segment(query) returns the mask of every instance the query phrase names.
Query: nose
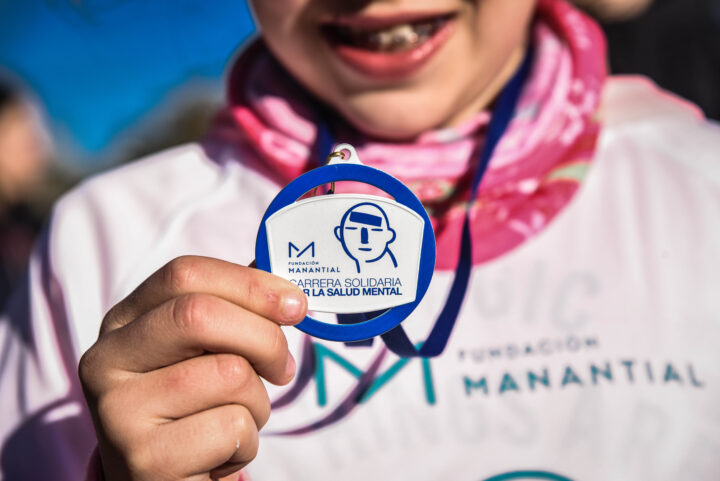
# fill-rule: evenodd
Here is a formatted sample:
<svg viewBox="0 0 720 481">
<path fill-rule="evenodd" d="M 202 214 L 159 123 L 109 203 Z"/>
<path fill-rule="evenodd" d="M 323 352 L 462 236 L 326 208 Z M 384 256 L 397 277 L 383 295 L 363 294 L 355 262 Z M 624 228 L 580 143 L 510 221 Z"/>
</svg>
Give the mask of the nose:
<svg viewBox="0 0 720 481">
<path fill-rule="evenodd" d="M 361 244 L 368 244 L 368 229 L 364 227 L 361 230 Z"/>
</svg>

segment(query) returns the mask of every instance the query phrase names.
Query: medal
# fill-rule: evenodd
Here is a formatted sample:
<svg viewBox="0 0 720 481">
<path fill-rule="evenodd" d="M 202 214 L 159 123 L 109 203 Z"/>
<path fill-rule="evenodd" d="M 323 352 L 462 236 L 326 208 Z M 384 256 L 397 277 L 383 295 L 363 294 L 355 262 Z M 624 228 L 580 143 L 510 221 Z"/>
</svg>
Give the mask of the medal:
<svg viewBox="0 0 720 481">
<path fill-rule="evenodd" d="M 401 182 L 387 173 L 362 164 L 354 148 L 348 144 L 340 144 L 331 152 L 326 165 L 307 172 L 283 188 L 269 206 L 261 222 L 256 244 L 256 266 L 286 279 L 300 287 L 308 297 L 308 311 L 341 314 L 361 314 L 381 311 L 376 317 L 356 324 L 340 324 L 323 322 L 308 315 L 297 327 L 312 336 L 335 341 L 360 341 L 384 334 L 397 326 L 411 314 L 426 293 L 434 271 L 436 249 L 434 235 L 429 217 L 418 198 Z M 371 185 L 387 193 L 391 198 L 362 194 L 335 194 L 315 196 L 298 200 L 310 191 L 317 192 L 317 187 L 337 181 L 354 181 Z"/>
</svg>

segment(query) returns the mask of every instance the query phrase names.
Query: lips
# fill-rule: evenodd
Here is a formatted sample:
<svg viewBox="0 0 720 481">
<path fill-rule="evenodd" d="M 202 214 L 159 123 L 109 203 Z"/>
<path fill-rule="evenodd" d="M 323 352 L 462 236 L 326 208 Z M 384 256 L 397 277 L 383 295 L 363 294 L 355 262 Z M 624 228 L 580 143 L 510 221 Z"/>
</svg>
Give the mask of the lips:
<svg viewBox="0 0 720 481">
<path fill-rule="evenodd" d="M 406 14 L 389 17 L 374 17 L 362 16 L 346 17 L 323 23 L 320 28 L 323 35 L 334 52 L 344 63 L 362 74 L 375 78 L 399 78 L 408 76 L 419 69 L 438 52 L 451 33 L 455 14 Z"/>
</svg>

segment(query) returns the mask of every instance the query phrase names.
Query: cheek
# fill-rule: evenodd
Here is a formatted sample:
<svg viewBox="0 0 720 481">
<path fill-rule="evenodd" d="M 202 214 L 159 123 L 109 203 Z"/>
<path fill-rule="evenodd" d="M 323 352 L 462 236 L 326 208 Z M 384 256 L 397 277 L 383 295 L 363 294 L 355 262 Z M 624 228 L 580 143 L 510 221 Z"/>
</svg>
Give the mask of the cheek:
<svg viewBox="0 0 720 481">
<path fill-rule="evenodd" d="M 312 52 L 317 51 L 320 38 L 312 18 L 314 9 L 313 0 L 253 0 L 253 9 L 264 39 L 267 45 L 276 57 L 297 78 L 303 79 L 321 69 L 314 65 Z"/>
<path fill-rule="evenodd" d="M 310 0 L 275 0 L 271 1 L 265 0 L 251 0 L 251 7 L 259 23 L 263 30 L 275 27 L 280 24 L 282 24 L 289 19 L 297 18 L 309 8 Z"/>
<path fill-rule="evenodd" d="M 470 97 L 482 95 L 483 91 L 491 87 L 495 79 L 502 74 L 509 60 L 525 45 L 536 0 L 487 0 L 479 3 L 474 15 L 467 15 L 464 27 L 459 33 L 457 54 L 445 56 L 446 66 L 444 70 L 447 74 L 444 80 L 449 83 L 449 74 L 453 73 L 459 81 L 458 86 L 464 92 L 456 99 L 461 102 L 468 101 Z"/>
<path fill-rule="evenodd" d="M 519 49 L 523 49 L 535 5 L 535 0 L 477 0 L 459 20 L 455 37 L 440 61 L 434 79 L 437 83 L 451 86 L 456 91 L 448 92 L 456 103 L 455 108 L 458 108 L 490 87 Z"/>
<path fill-rule="evenodd" d="M 257 21 L 262 32 L 263 37 L 269 45 L 275 46 L 277 50 L 282 51 L 292 47 L 296 43 L 299 32 L 299 23 L 305 6 L 304 1 L 298 0 L 269 1 L 259 0 L 254 0 L 253 7 Z"/>
<path fill-rule="evenodd" d="M 469 37 L 469 47 L 475 50 L 477 54 L 483 55 L 476 60 L 484 60 L 486 55 L 488 60 L 488 69 L 498 68 L 497 64 L 502 63 L 518 45 L 522 44 L 525 40 L 536 4 L 536 0 L 485 0 L 478 5 L 475 15 L 468 18 L 467 30 Z"/>
</svg>

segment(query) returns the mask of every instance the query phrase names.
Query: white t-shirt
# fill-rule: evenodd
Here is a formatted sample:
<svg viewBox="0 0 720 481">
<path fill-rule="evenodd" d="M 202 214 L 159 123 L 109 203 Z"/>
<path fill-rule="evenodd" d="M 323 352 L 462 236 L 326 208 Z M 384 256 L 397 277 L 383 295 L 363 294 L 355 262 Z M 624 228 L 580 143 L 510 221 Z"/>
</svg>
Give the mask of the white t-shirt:
<svg viewBox="0 0 720 481">
<path fill-rule="evenodd" d="M 300 435 L 272 434 L 310 424 L 334 412 L 384 346 L 378 339 L 369 348 L 312 340 L 315 365 L 310 383 L 294 402 L 274 411 L 261 439 L 258 457 L 247 469 L 250 479 L 264 481 L 339 479 L 495 481 L 506 480 L 720 480 L 720 129 L 641 78 L 609 80 L 603 104 L 604 127 L 594 161 L 577 195 L 546 229 L 506 255 L 474 268 L 465 302 L 446 351 L 439 358 L 405 360 L 386 354 L 379 375 L 360 403 L 337 423 Z M 94 441 L 74 372 L 77 359 L 95 341 L 102 315 L 162 264 L 179 255 L 198 254 L 246 264 L 252 260 L 259 219 L 280 187 L 232 158 L 239 153 L 230 147 L 211 161 L 199 145 L 190 145 L 162 153 L 89 180 L 58 202 L 49 233 L 31 264 L 30 290 L 19 294 L 0 326 L 0 435 L 5 441 L 2 473 L 44 473 L 54 465 L 55 479 L 76 479 Z M 437 272 L 419 309 L 403 324 L 413 340 L 421 342 L 444 302 L 453 273 Z M 34 456 L 48 461 L 25 465 L 13 456 L 23 446 L 37 446 Z M 304 335 L 292 327 L 285 331 L 299 363 Z M 270 387 L 272 399 L 291 389 Z"/>
</svg>

